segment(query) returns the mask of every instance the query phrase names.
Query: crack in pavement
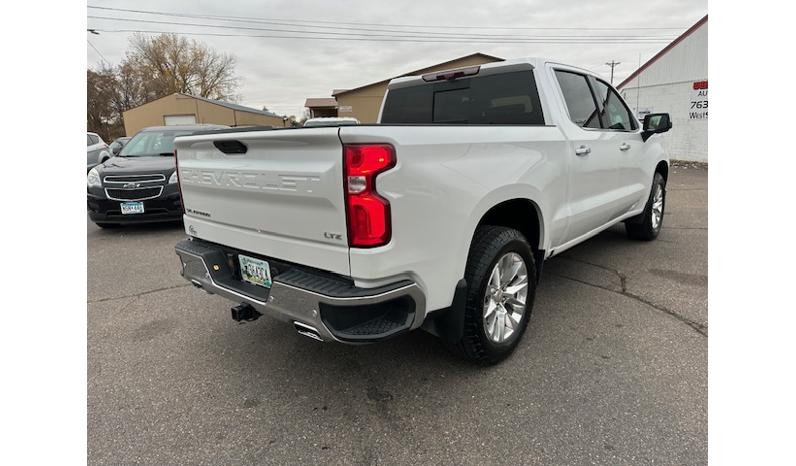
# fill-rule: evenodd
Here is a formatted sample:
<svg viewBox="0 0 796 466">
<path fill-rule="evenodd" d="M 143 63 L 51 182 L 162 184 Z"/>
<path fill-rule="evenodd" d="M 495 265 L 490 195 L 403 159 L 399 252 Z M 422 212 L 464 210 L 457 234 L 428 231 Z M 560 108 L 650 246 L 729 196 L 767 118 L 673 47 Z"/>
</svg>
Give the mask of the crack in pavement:
<svg viewBox="0 0 796 466">
<path fill-rule="evenodd" d="M 132 294 L 113 297 L 103 298 L 92 300 L 87 301 L 88 304 L 98 303 L 121 299 L 128 298 L 137 298 L 141 296 L 158 292 L 163 291 L 181 288 L 191 286 L 190 282 L 185 284 L 175 285 L 173 286 L 154 289 Z"/>
<path fill-rule="evenodd" d="M 708 337 L 708 327 L 705 325 L 690 319 L 674 311 L 627 290 L 627 280 L 625 275 L 618 270 L 602 265 L 579 259 L 566 257 L 558 257 L 561 259 L 577 262 L 596 267 L 614 274 L 620 279 L 620 283 L 621 291 L 580 279 L 551 272 L 551 275 L 621 295 L 632 299 L 673 317 L 678 320 L 687 325 L 704 337 Z"/>
<path fill-rule="evenodd" d="M 577 262 L 592 266 L 606 271 L 611 273 L 615 275 L 619 278 L 620 282 L 621 292 L 622 294 L 626 293 L 626 276 L 617 269 L 615 269 L 599 264 L 580 259 L 568 257 L 559 257 L 559 259 L 568 260 L 573 262 Z M 563 277 L 566 278 L 571 278 L 569 277 Z"/>
</svg>

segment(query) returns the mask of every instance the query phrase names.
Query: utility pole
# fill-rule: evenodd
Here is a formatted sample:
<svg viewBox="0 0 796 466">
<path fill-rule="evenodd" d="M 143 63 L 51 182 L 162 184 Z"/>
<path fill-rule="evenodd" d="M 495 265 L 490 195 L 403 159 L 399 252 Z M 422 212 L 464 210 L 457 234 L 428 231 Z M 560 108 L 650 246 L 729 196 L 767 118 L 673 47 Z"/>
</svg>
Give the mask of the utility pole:
<svg viewBox="0 0 796 466">
<path fill-rule="evenodd" d="M 611 67 L 611 75 L 610 82 L 612 86 L 613 84 L 614 70 L 615 66 L 619 65 L 622 62 L 616 62 L 612 60 L 610 63 L 606 63 L 604 64 Z"/>
</svg>

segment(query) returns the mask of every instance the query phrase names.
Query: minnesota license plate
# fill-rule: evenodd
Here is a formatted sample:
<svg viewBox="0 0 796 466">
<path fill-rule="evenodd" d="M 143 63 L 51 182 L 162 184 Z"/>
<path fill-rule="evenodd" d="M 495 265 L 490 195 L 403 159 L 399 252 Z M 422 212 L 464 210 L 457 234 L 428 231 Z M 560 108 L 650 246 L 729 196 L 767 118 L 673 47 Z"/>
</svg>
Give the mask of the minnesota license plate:
<svg viewBox="0 0 796 466">
<path fill-rule="evenodd" d="M 270 288 L 272 284 L 269 263 L 266 261 L 239 254 L 238 256 L 241 274 L 243 281 L 266 288 Z"/>
<path fill-rule="evenodd" d="M 143 202 L 125 202 L 121 204 L 121 210 L 122 214 L 126 215 L 131 214 L 140 214 L 144 213 L 144 206 Z"/>
</svg>

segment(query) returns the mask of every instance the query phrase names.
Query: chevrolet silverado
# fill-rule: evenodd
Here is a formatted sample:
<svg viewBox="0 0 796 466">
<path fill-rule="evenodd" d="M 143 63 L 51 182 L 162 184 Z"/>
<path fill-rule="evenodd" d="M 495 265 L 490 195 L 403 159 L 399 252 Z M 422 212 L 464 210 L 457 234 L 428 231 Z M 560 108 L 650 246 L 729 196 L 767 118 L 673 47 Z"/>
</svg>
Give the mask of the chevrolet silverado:
<svg viewBox="0 0 796 466">
<path fill-rule="evenodd" d="M 267 314 L 291 323 L 299 334 L 318 340 L 357 344 L 380 341 L 420 327 L 438 336 L 464 357 L 483 364 L 494 364 L 512 353 L 527 327 L 543 262 L 622 221 L 631 240 L 653 240 L 662 230 L 669 162 L 656 135 L 672 128 L 668 113 L 648 114 L 641 125 L 615 89 L 593 72 L 543 59 L 521 59 L 391 80 L 383 101 L 378 124 L 242 132 L 234 129 L 176 138 L 177 173 L 183 201 L 186 239 L 176 245 L 183 276 L 197 287 L 239 303 L 231 309 L 233 318 L 242 322 Z"/>
</svg>

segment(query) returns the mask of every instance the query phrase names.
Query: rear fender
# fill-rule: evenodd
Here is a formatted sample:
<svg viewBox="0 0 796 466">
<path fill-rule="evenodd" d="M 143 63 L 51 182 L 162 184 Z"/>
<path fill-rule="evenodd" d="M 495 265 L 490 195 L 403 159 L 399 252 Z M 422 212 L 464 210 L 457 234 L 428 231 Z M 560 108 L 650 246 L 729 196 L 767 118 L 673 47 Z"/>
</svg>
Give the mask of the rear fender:
<svg viewBox="0 0 796 466">
<path fill-rule="evenodd" d="M 536 208 L 539 221 L 539 243 L 531 245 L 533 250 L 547 250 L 548 235 L 546 231 L 547 207 L 546 197 L 540 190 L 528 185 L 514 184 L 500 187 L 489 193 L 477 204 L 469 218 L 465 231 L 469 233 L 463 242 L 456 259 L 455 269 L 460 277 L 463 277 L 470 248 L 476 229 L 487 212 L 494 207 L 504 202 L 516 199 L 525 199 L 531 201 Z"/>
</svg>

